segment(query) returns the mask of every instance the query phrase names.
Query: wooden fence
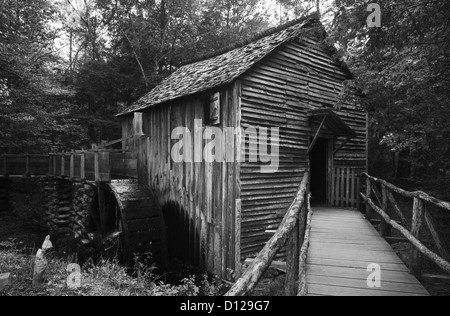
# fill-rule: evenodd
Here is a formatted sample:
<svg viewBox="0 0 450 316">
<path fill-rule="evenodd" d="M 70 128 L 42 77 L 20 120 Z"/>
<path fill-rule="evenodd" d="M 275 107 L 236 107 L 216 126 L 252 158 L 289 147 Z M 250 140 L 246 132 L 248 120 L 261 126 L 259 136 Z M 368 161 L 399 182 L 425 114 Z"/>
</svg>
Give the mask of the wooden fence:
<svg viewBox="0 0 450 316">
<path fill-rule="evenodd" d="M 410 258 L 410 272 L 417 277 L 423 276 L 422 271 L 423 255 L 435 263 L 446 272 L 450 274 L 449 250 L 438 229 L 437 224 L 432 213 L 427 206 L 429 204 L 445 210 L 450 211 L 450 203 L 439 200 L 421 191 L 415 192 L 409 192 L 401 189 L 383 180 L 376 178 L 364 173 L 363 175 L 366 179 L 366 192 L 360 195 L 366 203 L 366 216 L 368 220 L 373 220 L 373 210 L 381 216 L 381 225 L 380 232 L 383 237 L 392 240 L 391 227 L 397 230 L 405 237 L 405 241 L 409 242 L 413 245 Z M 407 218 L 394 197 L 394 193 L 413 200 L 413 208 L 412 223 L 410 227 Z M 425 246 L 420 240 L 422 231 L 425 227 L 427 225 L 433 238 L 439 253 L 438 255 Z M 400 220 L 398 221 L 391 220 L 394 212 Z M 447 279 L 447 275 L 441 277 Z M 375 202 L 371 198 L 375 197 Z M 381 187 L 381 193 L 378 187 Z"/>
<path fill-rule="evenodd" d="M 307 294 L 306 275 L 306 258 L 309 246 L 312 213 L 309 201 L 310 197 L 309 190 L 309 173 L 306 172 L 296 196 L 289 208 L 278 230 L 255 259 L 251 263 L 242 276 L 224 296 L 241 296 L 248 295 L 252 293 L 267 269 L 269 268 L 278 252 L 287 244 L 286 280 L 285 289 L 286 296 L 303 296 Z"/>
<path fill-rule="evenodd" d="M 360 205 L 359 191 L 360 187 L 360 176 L 361 168 L 349 167 L 336 167 L 333 171 L 331 191 L 331 198 L 330 205 L 337 207 L 359 209 Z"/>
<path fill-rule="evenodd" d="M 11 176 L 17 175 L 26 176 L 42 176 L 46 175 L 63 177 L 67 177 L 71 179 L 85 179 L 91 181 L 101 181 L 108 182 L 112 179 L 131 178 L 137 178 L 137 154 L 118 150 L 112 150 L 98 149 L 100 150 L 80 151 L 75 151 L 64 153 L 41 155 L 0 155 L 0 175 Z"/>
</svg>

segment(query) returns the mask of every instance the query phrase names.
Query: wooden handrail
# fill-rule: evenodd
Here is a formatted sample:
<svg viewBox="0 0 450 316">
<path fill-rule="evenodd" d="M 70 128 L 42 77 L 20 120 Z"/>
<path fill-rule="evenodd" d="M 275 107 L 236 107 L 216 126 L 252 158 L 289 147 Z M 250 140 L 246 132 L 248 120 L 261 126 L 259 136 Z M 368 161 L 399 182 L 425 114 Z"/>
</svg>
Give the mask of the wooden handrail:
<svg viewBox="0 0 450 316">
<path fill-rule="evenodd" d="M 370 213 L 372 209 L 382 217 L 380 234 L 387 239 L 391 237 L 390 226 L 397 230 L 414 246 L 411 252 L 410 273 L 418 277 L 422 274 L 422 255 L 427 257 L 448 273 L 450 273 L 450 255 L 443 239 L 437 229 L 437 225 L 431 213 L 426 207 L 426 202 L 445 210 L 450 210 L 450 203 L 439 200 L 421 191 L 411 192 L 406 191 L 384 180 L 373 177 L 365 173 L 361 174 L 367 179 L 366 184 L 366 191 L 365 195 L 361 192 L 361 196 L 366 203 L 366 216 L 370 221 L 371 217 Z M 404 227 L 408 225 L 408 223 L 405 216 L 401 210 L 392 193 L 394 192 L 404 197 L 413 199 L 413 209 L 412 224 L 410 230 Z M 439 255 L 433 252 L 422 244 L 419 239 L 423 228 L 426 223 L 441 255 Z M 391 205 L 403 224 L 403 226 L 392 219 L 389 213 L 389 205 Z M 370 196 L 374 195 L 380 206 L 377 206 Z M 380 184 L 382 189 L 381 195 L 375 184 Z"/>
<path fill-rule="evenodd" d="M 307 260 L 307 256 L 309 249 L 310 243 L 310 239 L 312 224 L 312 216 L 313 212 L 310 206 L 310 201 L 311 195 L 309 192 L 306 206 L 307 210 L 307 222 L 303 244 L 300 251 L 299 266 L 299 281 L 298 292 L 297 296 L 307 296 L 307 282 L 306 278 Z"/>
<path fill-rule="evenodd" d="M 15 176 L 49 176 L 66 177 L 71 179 L 104 182 L 110 181 L 112 175 L 123 177 L 137 177 L 133 170 L 137 169 L 137 157 L 129 158 L 130 152 L 121 150 L 112 150 L 98 149 L 100 150 L 76 151 L 35 155 L 21 154 L 7 155 L 0 155 L 0 175 Z M 133 163 L 129 164 L 124 163 L 132 160 L 136 161 L 133 168 Z M 111 163 L 115 164 L 113 169 Z"/>
<path fill-rule="evenodd" d="M 432 204 L 440 208 L 450 211 L 450 203 L 438 199 L 433 197 L 422 191 L 410 192 L 397 187 L 394 185 L 384 180 L 376 178 L 371 176 L 366 173 L 361 174 L 367 178 L 375 182 L 385 186 L 392 191 L 401 195 L 408 198 L 418 198 L 422 200 Z"/>
<path fill-rule="evenodd" d="M 250 294 L 255 288 L 265 272 L 270 266 L 276 255 L 283 247 L 286 243 L 287 240 L 299 222 L 299 212 L 305 205 L 307 198 L 309 179 L 309 173 L 306 171 L 296 196 L 289 208 L 280 226 L 277 231 L 254 260 L 241 277 L 225 295 L 226 296 L 244 296 Z"/>
<path fill-rule="evenodd" d="M 430 250 L 425 246 L 419 240 L 413 236 L 413 234 L 401 225 L 391 219 L 382 209 L 375 205 L 375 204 L 371 199 L 366 197 L 362 192 L 361 197 L 381 216 L 382 216 L 386 223 L 401 232 L 403 236 L 408 239 L 411 244 L 415 247 L 424 255 L 434 262 L 446 272 L 450 273 L 450 263 Z"/>
</svg>

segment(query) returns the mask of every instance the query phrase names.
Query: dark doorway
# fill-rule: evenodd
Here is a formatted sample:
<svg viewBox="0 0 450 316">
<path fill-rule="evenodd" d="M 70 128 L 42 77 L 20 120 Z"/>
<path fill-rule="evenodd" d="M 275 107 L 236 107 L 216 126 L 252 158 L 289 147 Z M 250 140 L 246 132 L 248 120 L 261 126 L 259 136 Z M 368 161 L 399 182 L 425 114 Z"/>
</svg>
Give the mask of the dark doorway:
<svg viewBox="0 0 450 316">
<path fill-rule="evenodd" d="M 327 201 L 327 182 L 328 178 L 327 171 L 328 153 L 328 149 L 329 139 L 319 138 L 313 148 L 310 154 L 310 169 L 311 175 L 310 188 L 312 197 L 311 198 L 311 203 L 315 205 L 326 205 Z"/>
</svg>

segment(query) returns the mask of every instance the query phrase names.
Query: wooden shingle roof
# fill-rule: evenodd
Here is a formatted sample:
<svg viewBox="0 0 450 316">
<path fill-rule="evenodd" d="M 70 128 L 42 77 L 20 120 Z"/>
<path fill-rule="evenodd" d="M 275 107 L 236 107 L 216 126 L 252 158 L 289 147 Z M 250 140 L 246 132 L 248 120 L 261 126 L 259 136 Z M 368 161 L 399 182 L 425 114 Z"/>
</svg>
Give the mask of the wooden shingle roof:
<svg viewBox="0 0 450 316">
<path fill-rule="evenodd" d="M 318 22 L 316 14 L 291 22 L 283 26 L 266 31 L 245 42 L 235 45 L 224 52 L 219 52 L 220 55 L 212 56 L 207 59 L 188 64 L 181 67 L 146 95 L 118 115 L 121 116 L 129 113 L 141 111 L 156 105 L 182 97 L 205 91 L 230 83 L 237 78 L 246 72 L 259 61 L 281 45 L 301 35 L 311 25 Z"/>
</svg>

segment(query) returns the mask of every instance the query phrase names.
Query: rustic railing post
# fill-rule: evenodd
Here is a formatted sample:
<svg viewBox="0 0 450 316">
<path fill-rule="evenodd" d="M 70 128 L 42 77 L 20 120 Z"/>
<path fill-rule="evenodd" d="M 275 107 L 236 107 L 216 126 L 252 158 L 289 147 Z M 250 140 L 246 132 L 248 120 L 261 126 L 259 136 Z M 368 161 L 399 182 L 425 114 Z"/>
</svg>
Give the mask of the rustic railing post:
<svg viewBox="0 0 450 316">
<path fill-rule="evenodd" d="M 286 268 L 285 291 L 285 296 L 296 296 L 297 292 L 297 284 L 299 272 L 299 258 L 300 254 L 299 235 L 299 219 L 297 222 L 289 237 L 287 244 L 286 261 Z"/>
<path fill-rule="evenodd" d="M 297 293 L 297 296 L 306 296 L 308 293 L 306 274 L 306 266 L 307 256 L 310 244 L 311 226 L 312 212 L 310 202 L 310 194 L 308 188 L 308 193 L 306 198 L 304 210 L 304 215 L 302 218 L 304 219 L 304 223 L 302 231 L 303 231 L 300 245 L 301 249 L 300 251 L 299 268 L 299 281 Z"/>
<path fill-rule="evenodd" d="M 371 179 L 368 177 L 367 176 L 366 183 L 366 196 L 369 200 L 371 198 L 372 190 L 372 186 Z M 366 208 L 365 212 L 366 219 L 370 221 L 372 218 L 371 214 L 372 210 L 370 205 L 366 201 Z"/>
<path fill-rule="evenodd" d="M 424 220 L 424 202 L 416 196 L 414 199 L 413 213 L 413 217 L 411 233 L 417 240 L 420 240 L 420 237 L 423 226 Z M 416 247 L 412 247 L 410 262 L 410 273 L 417 277 L 421 276 L 422 268 L 422 255 L 420 251 Z"/>
<path fill-rule="evenodd" d="M 305 197 L 307 194 L 309 178 L 309 172 L 305 172 L 300 187 L 294 200 L 288 209 L 284 218 L 280 226 L 277 231 L 264 247 L 251 264 L 245 271 L 241 277 L 224 296 L 241 296 L 250 294 L 252 292 L 280 249 L 285 245 L 294 227 L 298 225 L 298 215 L 305 203 Z"/>
<path fill-rule="evenodd" d="M 389 203 L 388 194 L 387 189 L 385 185 L 382 185 L 382 208 L 385 213 L 389 216 L 390 216 L 389 209 L 388 211 Z M 386 222 L 383 218 L 381 220 L 380 233 L 383 238 L 390 237 L 391 237 L 391 228 Z"/>
<path fill-rule="evenodd" d="M 438 224 L 429 210 L 425 207 L 424 214 L 425 212 L 425 220 L 431 234 L 435 242 L 440 254 L 445 260 L 450 261 L 450 256 L 447 244 L 445 240 L 441 235 L 441 234 L 438 229 Z"/>
<path fill-rule="evenodd" d="M 397 222 L 392 220 L 389 216 L 370 199 L 368 199 L 362 194 L 364 200 L 370 204 L 376 212 L 382 216 L 384 220 L 403 235 L 419 252 L 427 257 L 435 263 L 441 268 L 445 271 L 450 274 L 450 263 L 430 250 L 416 237 L 409 231 Z M 420 219 L 420 201 L 422 204 L 424 202 L 417 199 L 418 203 L 415 203 L 415 209 L 419 211 L 415 211 L 415 218 Z M 419 220 L 414 220 L 416 233 L 417 231 L 417 227 L 421 227 L 421 224 L 419 224 Z M 416 262 L 421 263 L 421 261 L 415 261 L 409 266 L 412 268 L 417 266 Z M 422 219 L 422 226 L 423 224 L 423 217 Z M 418 236 L 419 234 L 415 234 Z"/>
</svg>

